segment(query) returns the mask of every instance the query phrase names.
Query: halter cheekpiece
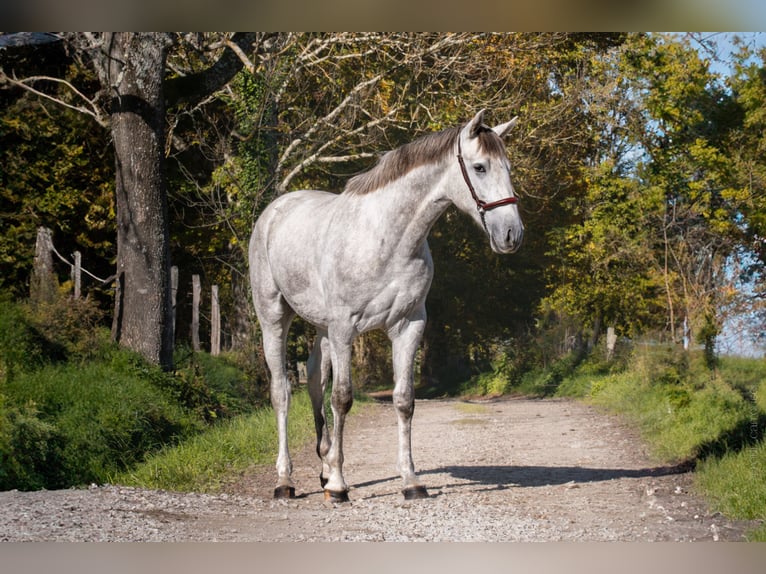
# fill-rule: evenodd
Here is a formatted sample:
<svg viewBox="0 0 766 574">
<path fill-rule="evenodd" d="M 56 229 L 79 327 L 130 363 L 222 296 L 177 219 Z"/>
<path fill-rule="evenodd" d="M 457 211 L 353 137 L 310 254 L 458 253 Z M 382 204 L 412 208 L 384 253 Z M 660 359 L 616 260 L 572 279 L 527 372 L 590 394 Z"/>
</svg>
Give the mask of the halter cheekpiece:
<svg viewBox="0 0 766 574">
<path fill-rule="evenodd" d="M 513 196 L 490 202 L 486 202 L 478 197 L 470 179 L 462 155 L 460 134 L 459 133 L 457 138 L 458 148 L 457 156 L 464 180 L 471 194 L 481 218 L 482 223 L 486 232 L 485 213 L 501 206 L 518 203 L 518 198 Z"/>
</svg>

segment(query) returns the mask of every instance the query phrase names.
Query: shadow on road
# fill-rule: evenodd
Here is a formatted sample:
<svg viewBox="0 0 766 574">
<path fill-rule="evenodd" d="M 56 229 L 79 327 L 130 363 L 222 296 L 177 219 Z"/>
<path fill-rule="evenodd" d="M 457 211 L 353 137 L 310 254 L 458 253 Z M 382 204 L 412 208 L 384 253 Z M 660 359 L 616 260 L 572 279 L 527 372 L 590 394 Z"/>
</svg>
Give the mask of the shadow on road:
<svg viewBox="0 0 766 574">
<path fill-rule="evenodd" d="M 561 467 L 547 466 L 499 466 L 495 465 L 481 466 L 448 466 L 421 471 L 420 476 L 431 474 L 448 474 L 455 478 L 468 481 L 472 484 L 479 484 L 501 488 L 514 487 L 533 487 L 574 483 L 576 484 L 605 481 L 622 478 L 632 478 L 655 477 L 690 472 L 693 468 L 693 463 L 685 462 L 677 465 L 637 469 L 609 469 L 566 466 Z"/>
<path fill-rule="evenodd" d="M 420 471 L 418 475 L 423 478 L 429 475 L 445 474 L 465 482 L 443 485 L 455 488 L 482 485 L 490 487 L 495 491 L 513 487 L 535 487 L 568 484 L 579 484 L 606 481 L 623 478 L 645 478 L 688 473 L 693 469 L 693 462 L 685 462 L 677 465 L 635 469 L 611 469 L 565 466 L 560 467 L 548 466 L 500 466 L 496 465 L 478 466 L 447 466 Z M 362 488 L 400 479 L 397 475 L 354 484 L 353 488 Z"/>
</svg>

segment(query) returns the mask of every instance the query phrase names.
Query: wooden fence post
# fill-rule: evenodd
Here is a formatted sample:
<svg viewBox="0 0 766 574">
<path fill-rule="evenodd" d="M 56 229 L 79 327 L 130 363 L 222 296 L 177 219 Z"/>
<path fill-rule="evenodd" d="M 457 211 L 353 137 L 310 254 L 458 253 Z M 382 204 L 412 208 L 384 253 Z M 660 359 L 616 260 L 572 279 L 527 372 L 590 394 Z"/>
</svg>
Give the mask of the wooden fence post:
<svg viewBox="0 0 766 574">
<path fill-rule="evenodd" d="M 219 300 L 218 285 L 212 285 L 211 310 L 211 355 L 216 356 L 220 354 L 221 346 L 220 336 L 221 334 L 221 322 Z"/>
<path fill-rule="evenodd" d="M 200 276 L 196 274 L 192 276 L 193 288 L 193 298 L 192 305 L 193 303 L 192 316 L 192 347 L 195 352 L 200 352 L 199 325 L 199 310 L 201 294 L 201 287 Z"/>
<path fill-rule="evenodd" d="M 176 319 L 177 295 L 178 287 L 178 266 L 171 266 L 171 304 L 172 336 L 175 345 Z"/>
<path fill-rule="evenodd" d="M 607 330 L 606 340 L 607 352 L 607 360 L 612 360 L 616 346 L 617 340 L 617 336 L 614 327 L 609 326 Z"/>
<path fill-rule="evenodd" d="M 82 267 L 81 262 L 82 257 L 79 251 L 73 252 L 74 264 L 72 267 L 72 278 L 74 285 L 74 291 L 73 298 L 78 301 L 81 296 L 81 271 Z"/>
<path fill-rule="evenodd" d="M 30 299 L 33 304 L 48 303 L 52 303 L 56 297 L 58 286 L 58 282 L 53 270 L 53 254 L 52 231 L 44 227 L 39 227 L 37 231 L 37 235 L 33 268 L 31 276 L 30 289 Z"/>
</svg>

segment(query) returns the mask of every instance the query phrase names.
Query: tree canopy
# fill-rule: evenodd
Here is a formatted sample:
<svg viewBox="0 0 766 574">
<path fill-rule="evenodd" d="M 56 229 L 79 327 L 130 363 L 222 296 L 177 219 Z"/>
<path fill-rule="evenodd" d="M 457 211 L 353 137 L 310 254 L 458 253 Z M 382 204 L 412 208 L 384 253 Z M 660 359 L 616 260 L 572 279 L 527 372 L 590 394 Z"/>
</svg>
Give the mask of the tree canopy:
<svg viewBox="0 0 766 574">
<path fill-rule="evenodd" d="M 765 52 L 741 44 L 726 75 L 714 69 L 715 51 L 694 35 L 545 33 L 464 33 L 190 34 L 171 35 L 164 69 L 165 193 L 168 207 L 170 259 L 222 286 L 229 345 L 241 346 L 251 333 L 244 247 L 254 218 L 274 196 L 301 188 L 340 190 L 348 177 L 371 166 L 377 156 L 426 132 L 457 125 L 484 107 L 497 122 L 518 114 L 520 121 L 507 143 L 527 233 L 523 250 L 510 258 L 492 255 L 480 230 L 450 210 L 431 232 L 436 274 L 428 303 L 429 319 L 420 372 L 434 384 L 482 369 L 497 352 L 514 346 L 534 349 L 542 330 L 565 322 L 583 345 L 594 342 L 608 325 L 628 337 L 659 336 L 675 341 L 696 340 L 710 347 L 729 315 L 759 309 L 766 228 L 764 144 Z M 54 44 L 0 52 L 0 153 L 2 157 L 0 260 L 0 286 L 22 297 L 29 275 L 36 226 L 53 226 L 56 244 L 85 250 L 100 270 L 112 267 L 117 256 L 114 163 L 109 131 L 94 128 L 105 123 L 106 92 L 93 51 L 66 49 Z M 388 352 L 373 335 L 357 349 L 362 370 L 380 373 Z M 293 358 L 305 355 L 312 333 L 298 326 Z M 67 36 L 69 47 L 92 43 L 95 35 Z"/>
</svg>

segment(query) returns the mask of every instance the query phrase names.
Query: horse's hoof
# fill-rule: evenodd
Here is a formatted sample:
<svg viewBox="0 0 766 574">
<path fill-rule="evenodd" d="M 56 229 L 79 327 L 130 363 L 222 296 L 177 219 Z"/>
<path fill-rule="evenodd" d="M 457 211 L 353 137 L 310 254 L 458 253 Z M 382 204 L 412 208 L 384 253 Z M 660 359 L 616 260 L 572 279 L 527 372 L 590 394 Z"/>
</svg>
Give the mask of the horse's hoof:
<svg viewBox="0 0 766 574">
<path fill-rule="evenodd" d="M 325 501 L 336 503 L 342 503 L 349 502 L 348 491 L 332 491 L 325 489 L 324 492 L 324 497 Z"/>
<path fill-rule="evenodd" d="M 402 492 L 405 500 L 410 500 L 425 499 L 430 497 L 425 486 L 420 485 L 405 488 Z"/>
<path fill-rule="evenodd" d="M 320 483 L 322 488 L 324 489 L 324 488 L 328 482 L 328 479 L 323 476 L 324 475 L 320 473 Z"/>
<path fill-rule="evenodd" d="M 295 487 L 282 485 L 275 488 L 274 493 L 274 499 L 290 499 L 295 498 Z"/>
</svg>

